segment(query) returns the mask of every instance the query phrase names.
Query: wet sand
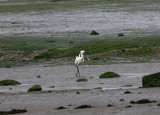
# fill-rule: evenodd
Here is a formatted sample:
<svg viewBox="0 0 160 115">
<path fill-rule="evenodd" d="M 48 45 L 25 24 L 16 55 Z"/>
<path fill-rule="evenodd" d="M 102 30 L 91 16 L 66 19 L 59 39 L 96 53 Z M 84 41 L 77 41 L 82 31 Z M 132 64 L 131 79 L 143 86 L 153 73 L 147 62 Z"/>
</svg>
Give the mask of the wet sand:
<svg viewBox="0 0 160 115">
<path fill-rule="evenodd" d="M 147 75 L 153 73 L 159 72 L 160 63 L 134 63 L 132 64 L 124 64 L 92 65 L 82 65 L 79 67 L 81 75 L 80 77 L 76 77 L 75 75 L 77 70 L 75 66 L 73 65 L 67 65 L 55 66 L 49 65 L 51 66 L 46 67 L 46 65 L 37 65 L 20 67 L 8 68 L 0 68 L 0 80 L 9 79 L 17 80 L 18 81 L 22 83 L 20 86 L 14 86 L 0 87 L 0 92 L 25 92 L 32 86 L 36 84 L 38 84 L 42 86 L 43 90 L 52 90 L 77 89 L 92 89 L 97 87 L 101 87 L 104 89 L 112 89 L 127 88 L 121 86 L 128 85 L 132 85 L 132 88 L 142 87 L 142 82 L 141 80 L 144 75 Z M 110 71 L 118 73 L 121 77 L 120 78 L 106 79 L 99 79 L 99 75 L 108 71 Z M 79 78 L 84 78 L 88 79 L 88 82 L 79 83 L 75 81 Z M 48 88 L 51 86 L 56 86 L 53 88 Z M 38 75 L 42 77 L 38 78 L 37 77 Z M 8 89 L 12 87 L 12 90 Z"/>
<path fill-rule="evenodd" d="M 81 77 L 75 77 L 76 68 L 70 65 L 60 66 L 54 66 L 44 67 L 44 65 L 9 68 L 0 68 L 1 75 L 0 80 L 7 79 L 14 79 L 19 81 L 23 84 L 19 86 L 14 86 L 0 87 L 0 110 L 11 110 L 12 108 L 21 109 L 26 109 L 28 112 L 25 114 L 37 115 L 42 114 L 71 115 L 79 115 L 83 114 L 90 115 L 109 114 L 120 115 L 133 115 L 137 114 L 144 115 L 152 115 L 150 114 L 158 115 L 160 111 L 158 106 L 160 98 L 160 88 L 137 88 L 142 86 L 141 78 L 145 75 L 157 72 L 159 72 L 160 63 L 135 63 L 131 64 L 121 64 L 99 65 L 84 65 L 80 66 L 80 70 L 82 75 Z M 99 79 L 99 75 L 107 71 L 112 71 L 117 73 L 121 75 L 121 78 L 103 79 Z M 26 92 L 28 88 L 36 84 L 40 84 L 44 90 L 42 92 L 32 93 L 28 93 Z M 146 99 L 158 101 L 154 103 L 144 104 L 130 104 L 130 100 L 136 101 L 142 99 Z M 84 104 L 88 104 L 94 107 L 92 108 L 78 110 L 73 108 Z M 83 82 L 79 83 L 75 81 L 82 77 L 88 78 L 88 82 Z M 68 108 L 63 110 L 57 110 L 55 109 L 60 106 Z M 96 87 L 102 87 L 102 90 L 92 89 Z M 132 85 L 132 87 L 121 87 L 125 85 Z M 124 94 L 125 91 L 130 91 L 130 94 Z M 107 107 L 108 104 L 115 105 L 111 107 Z M 54 84 L 55 88 L 48 88 Z M 41 75 L 41 78 L 37 78 L 36 75 Z M 124 101 L 120 101 L 120 99 L 124 99 Z M 14 88 L 10 91 L 9 88 Z M 133 107 L 127 108 L 130 105 Z M 88 88 L 90 90 L 84 90 Z M 81 94 L 76 94 L 78 92 Z M 51 92 L 47 91 L 51 90 Z"/>
</svg>

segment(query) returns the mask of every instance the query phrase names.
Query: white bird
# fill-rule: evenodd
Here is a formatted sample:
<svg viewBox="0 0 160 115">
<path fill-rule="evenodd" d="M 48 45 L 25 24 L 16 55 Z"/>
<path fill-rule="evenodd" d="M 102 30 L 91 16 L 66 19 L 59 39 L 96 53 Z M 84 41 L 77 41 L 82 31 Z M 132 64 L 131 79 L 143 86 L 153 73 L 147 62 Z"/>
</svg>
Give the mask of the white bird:
<svg viewBox="0 0 160 115">
<path fill-rule="evenodd" d="M 78 66 L 84 62 L 84 55 L 86 57 L 89 62 L 89 59 L 85 53 L 85 51 L 83 50 L 81 50 L 79 56 L 76 56 L 75 63 L 76 68 L 77 66 L 77 71 L 76 76 L 79 74 L 80 77 L 80 74 Z"/>
</svg>

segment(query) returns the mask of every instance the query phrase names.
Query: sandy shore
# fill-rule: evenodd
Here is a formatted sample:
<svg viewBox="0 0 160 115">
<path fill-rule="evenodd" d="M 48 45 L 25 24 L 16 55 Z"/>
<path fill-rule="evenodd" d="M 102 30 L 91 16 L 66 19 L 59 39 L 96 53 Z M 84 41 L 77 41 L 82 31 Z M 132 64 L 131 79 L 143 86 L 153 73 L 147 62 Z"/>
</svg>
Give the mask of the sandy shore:
<svg viewBox="0 0 160 115">
<path fill-rule="evenodd" d="M 21 109 L 26 109 L 27 111 L 26 115 L 83 115 L 116 115 L 136 115 L 134 114 L 143 115 L 159 115 L 160 110 L 158 105 L 156 105 L 160 103 L 160 96 L 159 98 L 160 93 L 160 89 L 158 88 L 139 88 L 137 89 L 128 89 L 132 93 L 128 94 L 124 94 L 124 92 L 128 90 L 122 89 L 114 90 L 108 90 L 102 91 L 98 90 L 80 91 L 78 92 L 81 94 L 75 94 L 79 91 L 66 91 L 67 92 L 62 91 L 56 92 L 58 91 L 54 91 L 50 93 L 40 93 L 18 94 L 0 94 L 0 103 L 1 101 L 0 108 L 2 110 L 11 110 L 12 108 Z M 148 99 L 153 101 L 157 101 L 157 102 L 145 104 L 130 104 L 130 101 L 136 101 L 141 99 Z M 75 107 L 86 104 L 93 106 L 93 108 L 78 109 L 74 109 Z M 56 110 L 56 108 L 62 106 L 66 108 L 61 110 Z M 111 107 L 107 107 L 108 104 L 114 105 Z M 120 101 L 120 99 L 124 99 L 124 101 Z M 127 106 L 131 106 L 132 107 L 127 107 Z"/>
<path fill-rule="evenodd" d="M 84 77 L 88 79 L 88 82 L 82 82 L 77 84 L 75 74 L 76 69 L 72 66 L 68 65 L 62 66 L 50 66 L 48 67 L 40 65 L 40 66 L 19 67 L 11 68 L 0 68 L 1 77 L 0 79 L 9 79 L 13 78 L 21 82 L 23 84 L 19 86 L 14 86 L 0 87 L 0 111 L 5 110 L 7 111 L 13 109 L 26 109 L 27 111 L 26 115 L 47 115 L 65 115 L 101 115 L 136 115 L 134 114 L 143 115 L 159 115 L 159 106 L 156 105 L 160 103 L 160 88 L 137 88 L 142 86 L 141 78 L 145 75 L 157 72 L 159 71 L 160 63 L 136 63 L 132 64 L 122 64 L 100 65 L 84 65 L 80 67 L 81 73 Z M 120 78 L 106 79 L 100 79 L 98 78 L 100 74 L 107 71 L 111 71 L 116 72 L 122 76 Z M 26 92 L 29 87 L 35 84 L 40 84 L 44 90 L 42 92 L 28 93 Z M 145 104 L 130 104 L 130 101 L 136 101 L 142 99 L 147 99 L 157 102 Z M 86 104 L 93 106 L 93 108 L 79 109 L 74 109 L 75 107 Z M 57 110 L 55 109 L 62 106 L 67 109 Z M 102 87 L 102 90 L 92 89 L 96 87 Z M 130 94 L 124 94 L 125 91 L 130 91 Z M 124 85 L 132 85 L 132 87 L 124 87 Z M 42 77 L 40 78 L 35 77 L 39 74 Z M 108 104 L 114 105 L 111 107 L 107 107 Z M 54 84 L 55 88 L 49 88 L 49 86 L 53 86 Z M 124 102 L 119 100 L 124 99 Z"/>
</svg>

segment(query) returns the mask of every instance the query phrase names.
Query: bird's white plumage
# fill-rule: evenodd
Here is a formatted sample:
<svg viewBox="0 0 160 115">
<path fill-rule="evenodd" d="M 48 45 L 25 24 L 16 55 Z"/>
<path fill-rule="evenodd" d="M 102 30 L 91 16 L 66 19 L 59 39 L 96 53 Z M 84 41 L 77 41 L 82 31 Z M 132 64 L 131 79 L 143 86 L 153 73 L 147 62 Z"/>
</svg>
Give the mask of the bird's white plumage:
<svg viewBox="0 0 160 115">
<path fill-rule="evenodd" d="M 84 55 L 85 51 L 83 50 L 81 50 L 79 56 L 76 56 L 75 62 L 75 66 L 77 66 L 83 63 L 84 61 Z"/>
<path fill-rule="evenodd" d="M 84 58 L 85 52 L 84 50 L 81 50 L 78 57 L 77 55 L 75 61 L 75 65 L 77 68 L 77 72 L 76 77 L 79 72 L 79 76 L 80 74 L 78 67 L 78 66 L 84 62 Z M 89 60 L 88 57 L 87 59 Z M 87 56 L 86 55 L 86 57 L 87 57 Z"/>
</svg>

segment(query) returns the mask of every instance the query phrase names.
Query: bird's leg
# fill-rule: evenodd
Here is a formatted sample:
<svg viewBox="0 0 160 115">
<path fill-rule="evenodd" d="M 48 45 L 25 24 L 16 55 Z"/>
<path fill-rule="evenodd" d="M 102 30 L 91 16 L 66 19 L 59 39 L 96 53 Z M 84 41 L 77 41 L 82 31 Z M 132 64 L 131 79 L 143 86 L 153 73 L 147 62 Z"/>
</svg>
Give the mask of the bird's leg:
<svg viewBox="0 0 160 115">
<path fill-rule="evenodd" d="M 77 65 L 77 70 L 76 77 L 78 74 L 78 72 L 80 77 L 80 74 L 78 66 Z"/>
<path fill-rule="evenodd" d="M 78 68 L 78 72 L 80 77 L 80 71 L 79 71 L 79 68 Z M 77 66 L 78 67 L 78 66 Z"/>
<path fill-rule="evenodd" d="M 77 70 L 76 77 L 78 73 L 79 72 L 78 67 L 77 65 Z"/>
<path fill-rule="evenodd" d="M 80 73 L 79 71 L 79 75 L 80 77 Z"/>
</svg>

